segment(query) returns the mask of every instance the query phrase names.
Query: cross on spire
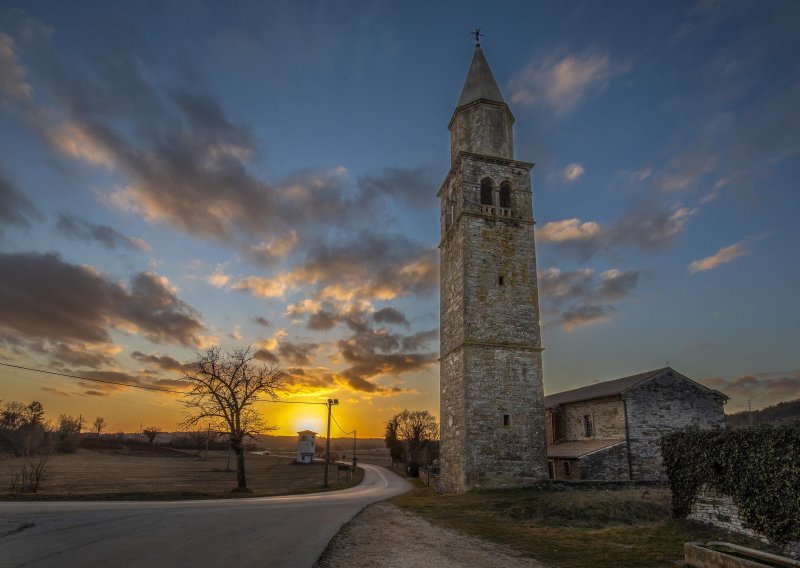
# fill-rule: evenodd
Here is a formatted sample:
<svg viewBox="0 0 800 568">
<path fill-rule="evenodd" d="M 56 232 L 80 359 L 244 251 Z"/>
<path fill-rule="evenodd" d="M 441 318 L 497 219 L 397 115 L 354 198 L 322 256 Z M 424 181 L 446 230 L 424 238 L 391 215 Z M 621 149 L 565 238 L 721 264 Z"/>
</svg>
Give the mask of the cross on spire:
<svg viewBox="0 0 800 568">
<path fill-rule="evenodd" d="M 482 37 L 485 35 L 480 33 L 480 28 L 476 28 L 474 31 L 470 32 L 471 34 L 475 36 L 476 47 L 480 47 L 480 37 Z"/>
</svg>

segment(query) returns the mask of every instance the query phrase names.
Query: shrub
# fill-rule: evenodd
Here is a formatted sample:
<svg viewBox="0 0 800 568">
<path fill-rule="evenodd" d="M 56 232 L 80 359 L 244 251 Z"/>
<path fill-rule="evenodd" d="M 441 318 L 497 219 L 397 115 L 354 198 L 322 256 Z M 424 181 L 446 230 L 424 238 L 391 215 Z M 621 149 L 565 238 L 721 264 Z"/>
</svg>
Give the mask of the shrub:
<svg viewBox="0 0 800 568">
<path fill-rule="evenodd" d="M 719 493 L 730 496 L 739 508 L 742 519 L 747 527 L 763 534 L 775 543 L 784 544 L 792 540 L 800 540 L 800 421 L 775 425 L 762 425 L 736 430 L 709 430 L 690 429 L 665 435 L 661 442 L 663 461 L 672 492 L 672 511 L 674 517 L 685 518 L 701 486 L 705 484 Z"/>
</svg>

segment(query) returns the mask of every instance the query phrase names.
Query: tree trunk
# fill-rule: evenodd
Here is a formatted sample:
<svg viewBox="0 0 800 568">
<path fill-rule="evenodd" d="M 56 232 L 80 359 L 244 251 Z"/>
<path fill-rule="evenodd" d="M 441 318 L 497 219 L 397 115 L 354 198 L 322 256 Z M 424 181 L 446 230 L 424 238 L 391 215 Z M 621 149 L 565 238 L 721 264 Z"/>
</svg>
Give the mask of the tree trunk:
<svg viewBox="0 0 800 568">
<path fill-rule="evenodd" d="M 237 471 L 237 485 L 238 489 L 244 489 L 247 487 L 245 470 L 245 459 L 243 447 L 241 440 L 233 441 L 233 448 L 236 455 Z"/>
</svg>

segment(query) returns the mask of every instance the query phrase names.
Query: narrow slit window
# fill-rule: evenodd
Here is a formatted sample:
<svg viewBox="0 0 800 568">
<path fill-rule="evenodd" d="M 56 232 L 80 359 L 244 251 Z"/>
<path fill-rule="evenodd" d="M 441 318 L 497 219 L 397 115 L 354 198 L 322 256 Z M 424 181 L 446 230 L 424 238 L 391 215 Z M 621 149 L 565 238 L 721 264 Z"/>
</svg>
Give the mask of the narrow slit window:
<svg viewBox="0 0 800 568">
<path fill-rule="evenodd" d="M 583 418 L 585 437 L 591 437 L 594 435 L 593 426 L 591 418 L 591 415 L 584 415 Z"/>
<path fill-rule="evenodd" d="M 563 462 L 564 469 L 564 473 L 567 478 L 571 477 L 571 469 L 570 462 L 566 461 Z"/>
<path fill-rule="evenodd" d="M 504 285 L 504 278 L 501 274 L 498 279 L 499 285 L 502 286 Z"/>
<path fill-rule="evenodd" d="M 504 414 L 503 417 L 503 424 L 506 428 L 507 427 L 511 425 L 511 416 L 507 414 Z"/>
</svg>

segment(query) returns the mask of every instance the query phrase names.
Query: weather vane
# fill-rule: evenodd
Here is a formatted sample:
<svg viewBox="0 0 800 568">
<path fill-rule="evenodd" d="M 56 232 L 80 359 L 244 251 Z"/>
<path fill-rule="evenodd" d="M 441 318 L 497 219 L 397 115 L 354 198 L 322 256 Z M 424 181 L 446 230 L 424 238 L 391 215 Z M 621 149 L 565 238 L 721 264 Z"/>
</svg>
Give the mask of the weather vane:
<svg viewBox="0 0 800 568">
<path fill-rule="evenodd" d="M 476 46 L 480 46 L 480 37 L 482 37 L 485 35 L 480 33 L 480 28 L 476 28 L 474 31 L 470 32 L 471 34 L 475 36 Z"/>
</svg>

